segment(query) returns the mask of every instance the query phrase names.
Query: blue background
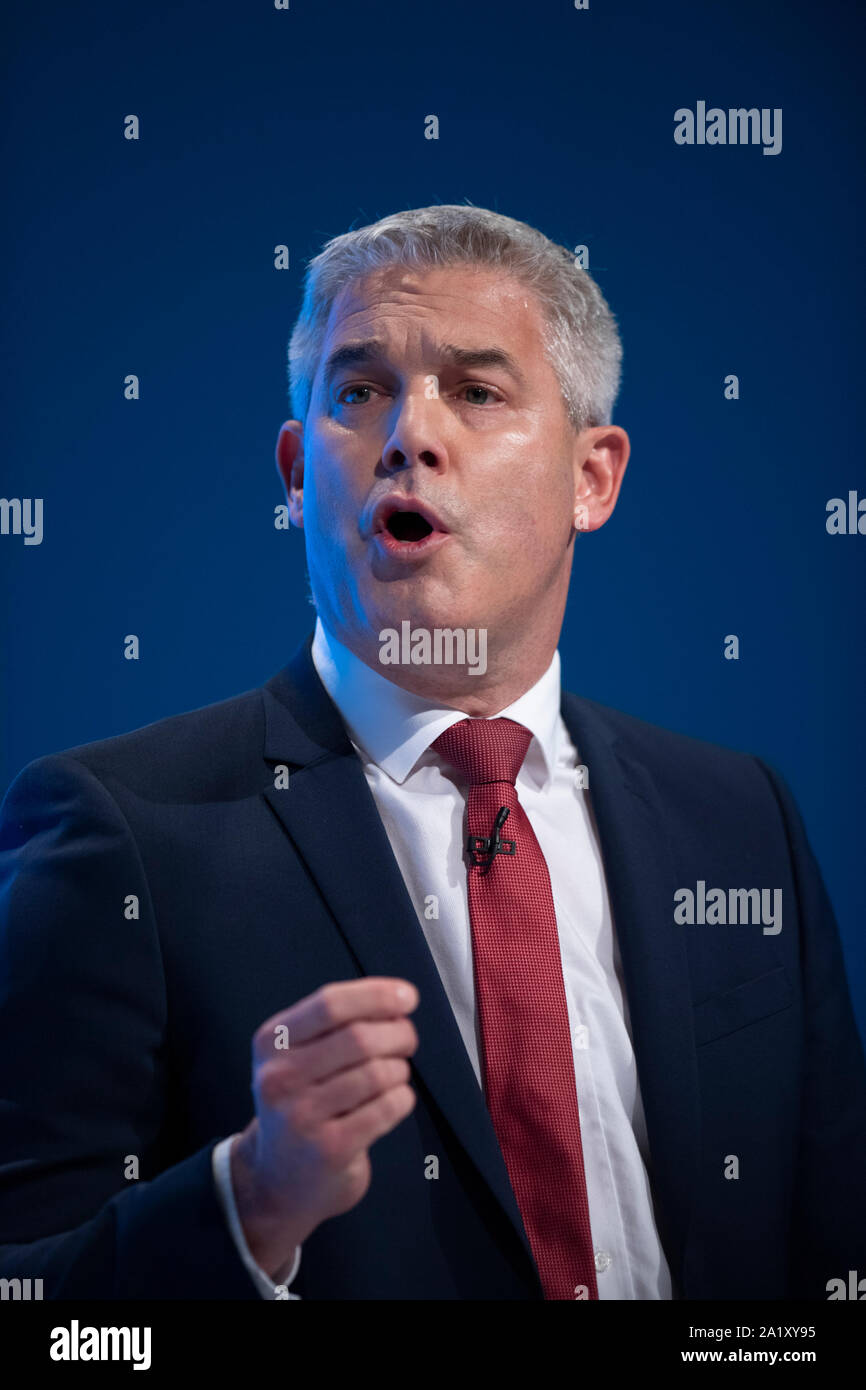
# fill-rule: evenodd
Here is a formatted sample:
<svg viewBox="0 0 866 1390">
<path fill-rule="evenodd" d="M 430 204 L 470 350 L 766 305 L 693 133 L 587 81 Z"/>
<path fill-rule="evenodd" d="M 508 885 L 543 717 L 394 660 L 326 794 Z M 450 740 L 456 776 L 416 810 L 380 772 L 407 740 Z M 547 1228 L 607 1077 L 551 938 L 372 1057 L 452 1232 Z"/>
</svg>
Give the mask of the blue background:
<svg viewBox="0 0 866 1390">
<path fill-rule="evenodd" d="M 315 618 L 306 596 L 302 533 L 274 530 L 273 508 L 283 500 L 274 465 L 274 442 L 286 408 L 285 352 L 307 260 L 327 238 L 401 208 L 468 200 L 529 222 L 565 245 L 588 244 L 591 270 L 621 324 L 626 366 L 614 420 L 629 431 L 633 451 L 617 512 L 602 532 L 580 537 L 561 652 L 568 688 L 656 723 L 764 756 L 793 786 L 838 914 L 861 1031 L 866 1032 L 862 800 L 866 773 L 862 599 L 866 537 L 827 535 L 826 501 L 866 487 L 863 459 L 862 22 L 851 3 L 592 3 L 583 13 L 568 0 L 505 3 L 291 0 L 291 10 L 239 3 L 42 4 L 8 19 L 4 87 L 7 218 L 3 241 L 5 439 L 0 496 L 45 498 L 43 545 L 1 536 L 3 691 L 0 792 L 30 759 L 255 687 L 284 664 Z M 770 157 L 758 146 L 680 147 L 673 140 L 674 110 L 706 105 L 783 108 L 783 151 Z M 725 634 L 740 635 L 740 661 L 722 659 Z M 126 373 L 141 377 L 141 400 L 123 400 Z M 141 660 L 123 659 L 125 634 L 140 635 Z M 740 400 L 723 399 L 725 374 L 740 376 Z M 122 137 L 127 113 L 141 118 L 140 141 Z M 276 244 L 290 246 L 290 270 L 274 270 Z M 439 115 L 440 140 L 424 139 L 424 117 Z"/>
</svg>

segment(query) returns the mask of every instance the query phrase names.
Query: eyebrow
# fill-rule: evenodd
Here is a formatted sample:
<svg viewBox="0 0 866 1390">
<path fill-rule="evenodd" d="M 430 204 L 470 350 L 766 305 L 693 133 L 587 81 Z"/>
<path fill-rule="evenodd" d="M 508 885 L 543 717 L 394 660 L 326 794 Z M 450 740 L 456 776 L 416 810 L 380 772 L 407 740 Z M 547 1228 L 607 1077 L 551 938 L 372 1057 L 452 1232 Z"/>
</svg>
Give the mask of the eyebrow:
<svg viewBox="0 0 866 1390">
<path fill-rule="evenodd" d="M 507 371 L 522 384 L 526 385 L 526 378 L 514 357 L 504 349 L 497 347 L 462 347 L 451 344 L 442 344 L 436 351 L 437 357 L 452 365 L 468 368 L 477 367 L 497 367 Z M 329 386 L 336 373 L 343 368 L 366 363 L 383 363 L 387 361 L 388 355 L 386 344 L 377 338 L 347 343 L 336 349 L 327 357 L 323 373 L 325 386 Z"/>
</svg>

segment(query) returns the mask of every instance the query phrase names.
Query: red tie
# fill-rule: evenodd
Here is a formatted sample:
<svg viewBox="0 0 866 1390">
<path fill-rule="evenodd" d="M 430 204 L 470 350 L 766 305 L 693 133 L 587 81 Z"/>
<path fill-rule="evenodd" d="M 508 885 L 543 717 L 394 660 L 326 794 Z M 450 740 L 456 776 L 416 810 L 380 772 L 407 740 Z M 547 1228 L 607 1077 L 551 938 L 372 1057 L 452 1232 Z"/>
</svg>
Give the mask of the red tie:
<svg viewBox="0 0 866 1390">
<path fill-rule="evenodd" d="M 546 861 L 516 792 L 515 782 L 532 737 L 529 730 L 509 718 L 465 719 L 453 725 L 431 745 L 468 780 L 468 899 L 472 934 L 476 993 L 484 1053 L 483 1076 L 487 1103 L 547 1300 L 598 1299 L 570 1032 L 554 904 Z"/>
</svg>

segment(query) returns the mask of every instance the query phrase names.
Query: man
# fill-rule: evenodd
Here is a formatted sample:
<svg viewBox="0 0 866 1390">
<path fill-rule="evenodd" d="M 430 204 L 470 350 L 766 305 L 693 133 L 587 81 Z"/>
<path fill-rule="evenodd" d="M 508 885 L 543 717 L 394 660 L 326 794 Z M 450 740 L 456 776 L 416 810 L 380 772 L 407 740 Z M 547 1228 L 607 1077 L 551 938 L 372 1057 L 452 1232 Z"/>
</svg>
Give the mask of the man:
<svg viewBox="0 0 866 1390">
<path fill-rule="evenodd" d="M 441 207 L 402 213 L 333 240 L 313 262 L 289 353 L 293 407 L 276 449 L 292 522 L 303 529 L 317 628 L 263 689 L 28 765 L 10 788 L 2 813 L 2 1176 L 0 1214 L 3 1277 L 43 1277 L 45 1297 L 525 1299 L 816 1298 L 866 1256 L 866 1075 L 831 908 L 788 788 L 761 760 L 675 735 L 560 690 L 558 645 L 577 538 L 609 520 L 622 483 L 630 442 L 610 416 L 619 385 L 620 345 L 612 314 L 590 276 L 532 227 L 477 208 Z"/>
</svg>

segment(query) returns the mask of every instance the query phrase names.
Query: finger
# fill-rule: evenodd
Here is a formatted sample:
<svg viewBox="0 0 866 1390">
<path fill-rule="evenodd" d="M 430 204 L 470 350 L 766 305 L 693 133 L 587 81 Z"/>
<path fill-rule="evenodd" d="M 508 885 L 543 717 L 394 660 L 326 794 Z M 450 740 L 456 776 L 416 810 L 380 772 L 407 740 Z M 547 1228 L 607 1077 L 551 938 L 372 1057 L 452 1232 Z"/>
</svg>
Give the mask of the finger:
<svg viewBox="0 0 866 1390">
<path fill-rule="evenodd" d="M 256 1064 L 254 1082 L 262 1094 L 263 1072 L 268 1074 L 268 1096 L 287 1097 L 293 1095 L 306 1086 L 326 1079 L 338 1072 L 376 1057 L 411 1056 L 418 1048 L 418 1035 L 409 1019 L 402 1019 L 384 1022 L 355 1021 L 332 1033 L 327 1034 L 288 1050 L 274 1048 Z"/>
<path fill-rule="evenodd" d="M 264 1059 L 272 1055 L 275 1038 L 279 1038 L 281 1047 L 288 1049 L 334 1030 L 356 1019 L 381 1019 L 398 1017 L 414 1010 L 419 1002 L 418 992 L 410 982 L 398 978 L 382 977 L 365 977 L 359 980 L 329 983 L 297 1003 L 267 1019 L 256 1032 L 253 1039 L 253 1057 Z M 403 989 L 410 991 L 407 999 L 400 994 Z"/>
<path fill-rule="evenodd" d="M 296 1098 L 292 1111 L 292 1125 L 298 1134 L 308 1134 L 323 1122 L 349 1113 L 393 1088 L 407 1083 L 411 1075 L 411 1066 L 404 1057 L 377 1057 L 339 1072 L 324 1081 L 305 1088 Z"/>
<path fill-rule="evenodd" d="M 341 1171 L 360 1153 L 364 1152 L 379 1138 L 390 1131 L 413 1110 L 417 1099 L 416 1094 L 410 1085 L 404 1084 L 392 1088 L 343 1117 L 330 1121 L 317 1141 L 320 1155 L 333 1171 Z"/>
</svg>

